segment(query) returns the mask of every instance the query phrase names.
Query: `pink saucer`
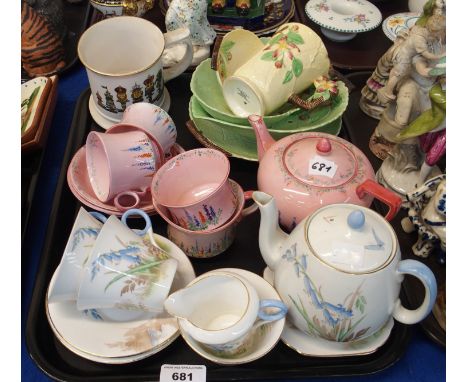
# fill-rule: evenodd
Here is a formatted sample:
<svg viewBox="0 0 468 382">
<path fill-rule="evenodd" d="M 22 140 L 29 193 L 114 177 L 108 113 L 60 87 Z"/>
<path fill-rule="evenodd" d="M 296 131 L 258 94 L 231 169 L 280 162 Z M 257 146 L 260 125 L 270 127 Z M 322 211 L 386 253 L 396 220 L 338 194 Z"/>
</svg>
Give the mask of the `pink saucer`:
<svg viewBox="0 0 468 382">
<path fill-rule="evenodd" d="M 76 198 L 85 205 L 95 210 L 111 215 L 121 216 L 123 212 L 116 208 L 112 202 L 112 201 L 104 203 L 97 198 L 92 188 L 88 175 L 86 163 L 86 154 L 85 145 L 76 152 L 69 165 L 67 173 L 67 181 L 70 189 Z M 152 201 L 150 192 L 148 192 L 146 196 L 142 199 L 142 203 L 138 208 L 151 215 L 156 214 Z M 180 145 L 176 144 L 171 148 L 171 157 L 179 154 L 185 151 Z"/>
</svg>

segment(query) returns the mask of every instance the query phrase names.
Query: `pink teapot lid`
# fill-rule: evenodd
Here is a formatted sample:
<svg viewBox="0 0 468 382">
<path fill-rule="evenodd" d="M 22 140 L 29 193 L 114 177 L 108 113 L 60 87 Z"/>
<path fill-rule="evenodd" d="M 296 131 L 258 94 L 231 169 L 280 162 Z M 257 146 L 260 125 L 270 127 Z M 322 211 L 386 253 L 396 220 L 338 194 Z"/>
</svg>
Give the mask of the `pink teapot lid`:
<svg viewBox="0 0 468 382">
<path fill-rule="evenodd" d="M 351 204 L 332 204 L 320 209 L 309 218 L 306 227 L 306 236 L 308 244 L 311 250 L 321 261 L 334 268 L 347 273 L 368 273 L 373 272 L 383 267 L 392 259 L 397 247 L 396 237 L 391 226 L 384 218 L 374 211 L 367 208 Z"/>
<path fill-rule="evenodd" d="M 351 180 L 357 174 L 358 166 L 356 157 L 350 149 L 340 142 L 331 138 L 318 137 L 308 137 L 297 140 L 292 143 L 284 150 L 283 159 L 284 166 L 291 175 L 299 181 L 312 186 L 321 187 L 337 187 Z"/>
</svg>

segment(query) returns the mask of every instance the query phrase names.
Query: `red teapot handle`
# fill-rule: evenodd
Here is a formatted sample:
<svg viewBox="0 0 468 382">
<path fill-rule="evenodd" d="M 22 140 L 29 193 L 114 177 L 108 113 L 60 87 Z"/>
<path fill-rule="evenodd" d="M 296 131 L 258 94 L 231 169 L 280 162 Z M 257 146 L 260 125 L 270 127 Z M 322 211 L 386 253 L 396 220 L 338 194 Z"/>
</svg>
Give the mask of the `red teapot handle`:
<svg viewBox="0 0 468 382">
<path fill-rule="evenodd" d="M 387 189 L 373 180 L 368 179 L 365 181 L 356 188 L 356 193 L 360 199 L 364 198 L 366 194 L 372 195 L 374 197 L 384 203 L 389 207 L 389 211 L 385 217 L 385 219 L 389 221 L 393 219 L 398 212 L 400 208 L 402 201 L 400 197 L 395 193 Z"/>
</svg>

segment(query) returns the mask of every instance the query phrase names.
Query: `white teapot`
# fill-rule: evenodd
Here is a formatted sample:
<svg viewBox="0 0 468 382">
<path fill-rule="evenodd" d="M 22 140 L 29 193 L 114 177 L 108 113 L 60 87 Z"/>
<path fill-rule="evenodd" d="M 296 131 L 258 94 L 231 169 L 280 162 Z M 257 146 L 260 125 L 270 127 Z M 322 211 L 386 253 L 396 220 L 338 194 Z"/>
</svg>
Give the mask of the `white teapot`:
<svg viewBox="0 0 468 382">
<path fill-rule="evenodd" d="M 255 191 L 252 198 L 259 206 L 261 217 L 259 238 L 260 250 L 265 261 L 274 274 L 274 285 L 288 309 L 288 321 L 310 336 L 319 336 L 327 340 L 345 342 L 365 338 L 375 333 L 385 325 L 392 317 L 405 324 L 412 324 L 421 321 L 431 312 L 437 293 L 436 281 L 431 269 L 416 260 L 402 260 L 396 235 L 390 224 L 376 212 L 365 207 L 351 204 L 331 204 L 317 210 L 299 223 L 289 235 L 282 231 L 278 224 L 278 211 L 274 198 L 266 193 Z M 425 286 L 424 302 L 415 310 L 408 310 L 402 306 L 399 297 L 400 287 L 405 274 L 415 275 Z"/>
</svg>

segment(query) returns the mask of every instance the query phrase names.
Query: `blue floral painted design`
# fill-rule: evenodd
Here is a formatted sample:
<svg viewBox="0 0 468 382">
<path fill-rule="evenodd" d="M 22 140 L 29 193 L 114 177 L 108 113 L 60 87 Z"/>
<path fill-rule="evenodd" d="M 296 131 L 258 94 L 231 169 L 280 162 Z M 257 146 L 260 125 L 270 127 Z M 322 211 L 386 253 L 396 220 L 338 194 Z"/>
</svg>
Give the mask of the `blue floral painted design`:
<svg viewBox="0 0 468 382">
<path fill-rule="evenodd" d="M 297 243 L 295 243 L 283 253 L 282 258 L 293 264 L 296 276 L 303 279 L 304 287 L 310 303 L 319 314 L 315 314 L 310 317 L 300 297 L 296 299 L 289 295 L 293 305 L 307 323 L 308 332 L 313 335 L 318 335 L 324 338 L 335 341 L 344 342 L 358 339 L 364 336 L 371 327 L 363 328 L 357 332 L 354 331 L 357 326 L 365 317 L 364 313 L 367 302 L 365 298 L 360 292 L 361 285 L 353 292 L 348 295 L 343 303 L 332 303 L 325 300 L 322 295 L 320 285 L 318 288 L 314 285 L 313 281 L 307 273 L 308 263 L 308 256 L 304 254 L 300 255 L 297 254 Z M 356 309 L 361 313 L 361 317 L 353 322 L 356 317 Z"/>
</svg>

